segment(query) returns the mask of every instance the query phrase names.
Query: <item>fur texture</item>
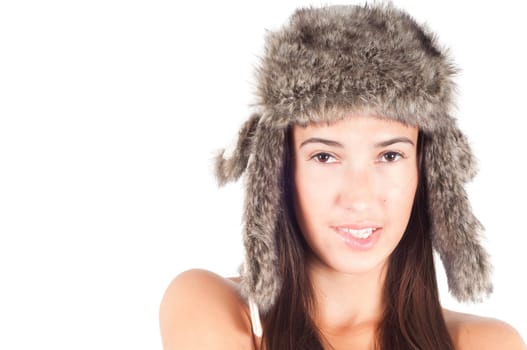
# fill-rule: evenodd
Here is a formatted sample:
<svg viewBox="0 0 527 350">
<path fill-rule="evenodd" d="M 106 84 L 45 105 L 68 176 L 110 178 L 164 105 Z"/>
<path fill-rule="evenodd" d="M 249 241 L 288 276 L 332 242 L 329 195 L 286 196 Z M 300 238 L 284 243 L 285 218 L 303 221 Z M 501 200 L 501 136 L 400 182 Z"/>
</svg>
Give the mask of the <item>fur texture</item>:
<svg viewBox="0 0 527 350">
<path fill-rule="evenodd" d="M 235 180 L 246 170 L 247 175 L 244 221 L 245 264 L 241 272 L 243 293 L 256 302 L 264 313 L 273 304 L 281 286 L 276 265 L 276 222 L 282 196 L 280 186 L 287 127 L 294 123 L 329 122 L 338 120 L 351 111 L 368 112 L 418 127 L 430 140 L 425 159 L 433 246 L 440 256 L 445 267 L 451 293 L 460 301 L 476 301 L 492 291 L 491 268 L 487 254 L 479 242 L 482 226 L 472 213 L 463 185 L 476 174 L 475 161 L 466 139 L 451 116 L 455 86 L 452 79 L 457 72 L 446 51 L 439 47 L 433 34 L 406 14 L 390 5 L 361 6 L 336 6 L 298 9 L 282 29 L 269 34 L 266 40 L 265 53 L 257 72 L 257 105 L 259 113 L 252 116 L 242 127 L 235 152 L 229 160 L 219 154 L 215 172 L 220 184 Z"/>
<path fill-rule="evenodd" d="M 225 156 L 225 150 L 223 150 L 216 156 L 215 165 L 215 174 L 219 184 L 222 185 L 228 182 L 237 180 L 245 170 L 251 154 L 251 145 L 257 125 L 260 119 L 260 115 L 255 113 L 246 121 L 240 130 L 234 152 L 227 159 Z"/>
</svg>

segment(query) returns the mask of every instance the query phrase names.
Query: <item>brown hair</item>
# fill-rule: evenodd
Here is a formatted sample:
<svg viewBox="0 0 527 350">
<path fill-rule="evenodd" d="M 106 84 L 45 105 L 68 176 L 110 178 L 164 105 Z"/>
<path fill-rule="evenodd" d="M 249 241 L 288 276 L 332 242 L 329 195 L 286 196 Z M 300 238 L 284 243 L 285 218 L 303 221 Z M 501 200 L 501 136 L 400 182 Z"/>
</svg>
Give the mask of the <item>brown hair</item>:
<svg viewBox="0 0 527 350">
<path fill-rule="evenodd" d="M 423 154 L 426 148 L 426 135 L 420 132 L 418 140 L 419 172 L 419 181 L 409 222 L 402 239 L 389 258 L 389 266 L 384 285 L 383 296 L 386 307 L 378 327 L 375 341 L 376 349 L 385 350 L 421 349 L 432 350 L 454 350 L 454 346 L 446 326 L 439 300 L 431 240 L 426 188 L 426 179 L 423 175 L 425 167 Z M 283 206 L 279 213 L 276 234 L 278 265 L 282 287 L 275 304 L 263 317 L 264 332 L 262 338 L 263 349 L 272 350 L 323 350 L 320 333 L 311 317 L 314 305 L 313 288 L 309 279 L 305 261 L 306 254 L 309 250 L 295 218 L 293 206 L 293 192 L 291 128 L 288 133 L 288 144 L 284 156 L 281 187 Z"/>
</svg>

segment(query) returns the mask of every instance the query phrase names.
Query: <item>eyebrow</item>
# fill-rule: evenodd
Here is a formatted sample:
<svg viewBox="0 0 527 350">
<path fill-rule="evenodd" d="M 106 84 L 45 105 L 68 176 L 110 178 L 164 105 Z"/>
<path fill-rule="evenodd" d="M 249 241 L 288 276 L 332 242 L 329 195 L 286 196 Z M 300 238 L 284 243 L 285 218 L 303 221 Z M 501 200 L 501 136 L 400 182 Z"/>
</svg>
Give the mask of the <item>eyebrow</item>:
<svg viewBox="0 0 527 350">
<path fill-rule="evenodd" d="M 300 148 L 307 144 L 312 143 L 320 143 L 324 144 L 328 146 L 343 148 L 345 146 L 339 142 L 332 140 L 314 137 L 315 138 L 309 138 L 305 140 L 300 144 L 299 148 Z M 408 143 L 414 146 L 414 142 L 408 138 L 404 137 L 395 137 L 397 138 L 390 139 L 385 141 L 379 142 L 374 145 L 377 148 L 382 147 L 386 147 L 396 143 Z"/>
<path fill-rule="evenodd" d="M 321 138 L 317 138 L 315 137 L 313 138 L 309 138 L 305 140 L 300 144 L 299 148 L 300 148 L 307 144 L 312 143 L 321 143 L 326 145 L 331 146 L 342 148 L 344 147 L 342 144 L 336 141 Z"/>
<path fill-rule="evenodd" d="M 391 139 L 377 143 L 376 142 L 375 147 L 384 147 L 397 143 L 408 143 L 412 145 L 413 146 L 415 145 L 413 141 L 408 138 L 404 137 L 398 137 Z"/>
</svg>

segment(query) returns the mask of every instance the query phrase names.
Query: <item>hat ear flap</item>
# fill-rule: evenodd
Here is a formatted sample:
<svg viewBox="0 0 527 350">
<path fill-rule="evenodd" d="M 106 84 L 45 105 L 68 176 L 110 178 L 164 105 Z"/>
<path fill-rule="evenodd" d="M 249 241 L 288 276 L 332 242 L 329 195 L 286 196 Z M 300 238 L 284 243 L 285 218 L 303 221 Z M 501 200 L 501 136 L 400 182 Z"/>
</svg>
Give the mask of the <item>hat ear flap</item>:
<svg viewBox="0 0 527 350">
<path fill-rule="evenodd" d="M 278 270 L 276 241 L 278 213 L 283 210 L 281 206 L 283 195 L 282 190 L 283 162 L 286 143 L 286 129 L 278 129 L 261 122 L 256 131 L 253 145 L 254 151 L 248 165 L 246 179 L 245 216 L 243 239 L 245 250 L 245 262 L 241 272 L 242 276 L 241 290 L 243 295 L 257 304 L 261 312 L 267 312 L 274 303 L 281 287 L 281 281 Z"/>
<path fill-rule="evenodd" d="M 430 213 L 432 242 L 435 249 L 439 254 L 445 268 L 450 292 L 460 301 L 480 301 L 482 295 L 488 295 L 492 292 L 491 273 L 492 268 L 490 264 L 488 255 L 480 243 L 480 236 L 483 231 L 483 226 L 473 214 L 464 185 L 468 181 L 476 174 L 476 164 L 469 145 L 465 137 L 453 121 L 452 126 L 437 131 L 434 135 L 430 136 L 425 155 L 426 174 Z"/>
<path fill-rule="evenodd" d="M 215 175 L 220 186 L 232 181 L 236 181 L 246 169 L 249 158 L 251 154 L 252 147 L 251 146 L 253 137 L 261 116 L 255 113 L 245 122 L 239 132 L 237 142 L 234 150 L 232 154 L 226 157 L 225 149 L 222 149 L 215 159 Z"/>
</svg>

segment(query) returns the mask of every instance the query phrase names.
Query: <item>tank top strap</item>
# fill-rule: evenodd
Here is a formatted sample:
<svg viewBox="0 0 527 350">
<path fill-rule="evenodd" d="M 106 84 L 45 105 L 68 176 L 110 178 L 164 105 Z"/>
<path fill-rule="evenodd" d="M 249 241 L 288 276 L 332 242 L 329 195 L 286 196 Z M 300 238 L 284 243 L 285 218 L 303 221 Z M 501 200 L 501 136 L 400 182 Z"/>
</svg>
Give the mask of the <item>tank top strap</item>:
<svg viewBox="0 0 527 350">
<path fill-rule="evenodd" d="M 263 332 L 260 318 L 259 313 L 258 305 L 250 298 L 249 297 L 248 301 L 250 312 L 252 328 L 253 333 L 256 337 L 261 338 Z"/>
</svg>

